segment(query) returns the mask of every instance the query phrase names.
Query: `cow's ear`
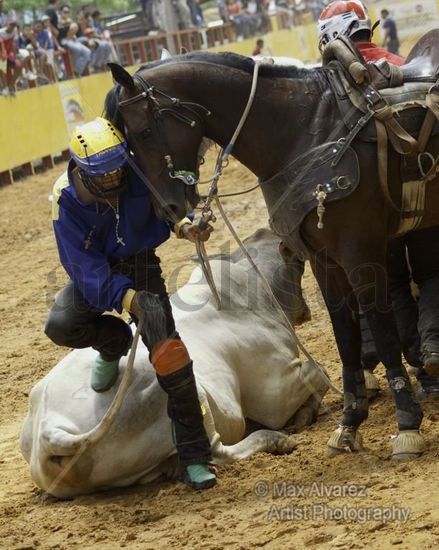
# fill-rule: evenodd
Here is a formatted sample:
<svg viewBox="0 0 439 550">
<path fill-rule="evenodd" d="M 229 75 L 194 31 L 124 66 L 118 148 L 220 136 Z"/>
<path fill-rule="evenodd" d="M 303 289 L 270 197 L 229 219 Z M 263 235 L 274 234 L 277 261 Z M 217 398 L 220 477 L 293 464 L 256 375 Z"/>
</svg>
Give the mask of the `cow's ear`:
<svg viewBox="0 0 439 550">
<path fill-rule="evenodd" d="M 135 90 L 135 83 L 133 77 L 120 65 L 116 63 L 108 63 L 107 65 L 111 70 L 114 81 L 119 84 L 123 87 L 130 91 Z"/>
</svg>

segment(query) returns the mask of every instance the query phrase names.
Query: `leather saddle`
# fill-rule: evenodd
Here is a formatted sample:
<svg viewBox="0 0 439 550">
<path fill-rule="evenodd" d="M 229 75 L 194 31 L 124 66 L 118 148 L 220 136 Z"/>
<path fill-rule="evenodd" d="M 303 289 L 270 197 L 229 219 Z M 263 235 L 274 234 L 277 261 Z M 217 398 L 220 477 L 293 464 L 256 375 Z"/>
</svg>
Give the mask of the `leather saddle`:
<svg viewBox="0 0 439 550">
<path fill-rule="evenodd" d="M 416 44 L 411 51 L 406 59 L 406 64 L 401 67 L 404 82 L 435 82 L 439 76 L 439 29 L 434 29 L 425 34 Z"/>
<path fill-rule="evenodd" d="M 378 63 L 366 63 L 352 42 L 344 37 L 338 37 L 325 48 L 323 58 L 327 77 L 337 102 L 341 116 L 350 133 L 343 139 L 347 147 L 357 138 L 363 141 L 376 141 L 380 184 L 387 201 L 393 209 L 398 210 L 390 195 L 387 176 L 388 166 L 388 146 L 390 142 L 394 151 L 399 154 L 402 161 L 415 165 L 427 149 L 430 139 L 439 133 L 439 30 L 432 30 L 422 37 L 412 50 L 404 67 L 397 67 L 383 60 Z M 436 145 L 434 150 L 427 153 L 434 161 L 427 172 L 419 169 L 421 175 L 419 181 L 425 182 L 434 177 L 439 159 Z"/>
</svg>

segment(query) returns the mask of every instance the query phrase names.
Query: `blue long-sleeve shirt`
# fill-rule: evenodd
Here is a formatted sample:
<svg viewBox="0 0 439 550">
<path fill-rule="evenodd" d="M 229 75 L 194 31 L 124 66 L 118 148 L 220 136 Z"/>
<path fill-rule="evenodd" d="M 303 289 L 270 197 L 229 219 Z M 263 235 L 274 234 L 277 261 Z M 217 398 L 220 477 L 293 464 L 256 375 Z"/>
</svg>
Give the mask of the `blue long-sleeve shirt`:
<svg viewBox="0 0 439 550">
<path fill-rule="evenodd" d="M 133 170 L 128 168 L 129 183 L 126 190 L 119 196 L 119 224 L 116 231 L 116 211 L 107 204 L 96 202 L 84 203 L 78 198 L 72 178 L 71 172 L 75 165 L 71 162 L 66 173 L 56 181 L 53 192 L 53 224 L 61 263 L 75 285 L 87 302 L 102 311 L 116 310 L 121 313 L 123 296 L 128 289 L 133 287 L 133 281 L 121 273 L 112 271 L 111 262 L 120 258 L 125 258 L 139 253 L 146 248 L 156 248 L 170 237 L 170 226 L 157 218 L 153 210 L 150 191 Z M 117 242 L 117 235 L 123 240 L 125 246 Z"/>
</svg>

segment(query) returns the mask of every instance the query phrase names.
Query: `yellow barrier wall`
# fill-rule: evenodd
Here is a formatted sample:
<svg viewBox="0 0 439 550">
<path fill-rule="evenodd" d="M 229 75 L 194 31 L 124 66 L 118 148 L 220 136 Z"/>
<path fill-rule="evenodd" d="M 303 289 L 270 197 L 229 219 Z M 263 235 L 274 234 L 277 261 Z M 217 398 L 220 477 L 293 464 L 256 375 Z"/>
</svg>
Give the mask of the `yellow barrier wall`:
<svg viewBox="0 0 439 550">
<path fill-rule="evenodd" d="M 69 141 L 69 132 L 61 99 L 60 87 L 65 86 L 76 89 L 80 96 L 85 120 L 89 120 L 102 113 L 103 103 L 106 94 L 112 85 L 111 73 L 105 73 L 68 81 L 58 84 L 49 85 L 17 93 L 16 98 L 0 97 L 0 172 L 5 171 L 51 154 L 67 149 Z"/>
</svg>

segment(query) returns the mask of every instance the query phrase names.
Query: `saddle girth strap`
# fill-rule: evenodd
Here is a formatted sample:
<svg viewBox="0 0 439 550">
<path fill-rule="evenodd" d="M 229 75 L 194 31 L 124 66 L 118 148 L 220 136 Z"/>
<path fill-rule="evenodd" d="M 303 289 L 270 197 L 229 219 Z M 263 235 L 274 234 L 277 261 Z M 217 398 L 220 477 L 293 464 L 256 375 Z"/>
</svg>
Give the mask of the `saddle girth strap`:
<svg viewBox="0 0 439 550">
<path fill-rule="evenodd" d="M 373 111 L 377 134 L 377 147 L 378 169 L 380 185 L 382 191 L 387 202 L 394 210 L 399 211 L 390 194 L 388 183 L 388 141 L 389 139 L 395 151 L 402 155 L 414 155 L 418 150 L 418 143 L 397 121 L 394 117 L 394 112 L 392 108 L 372 85 L 366 86 L 366 96 L 370 103 L 370 107 Z"/>
</svg>

